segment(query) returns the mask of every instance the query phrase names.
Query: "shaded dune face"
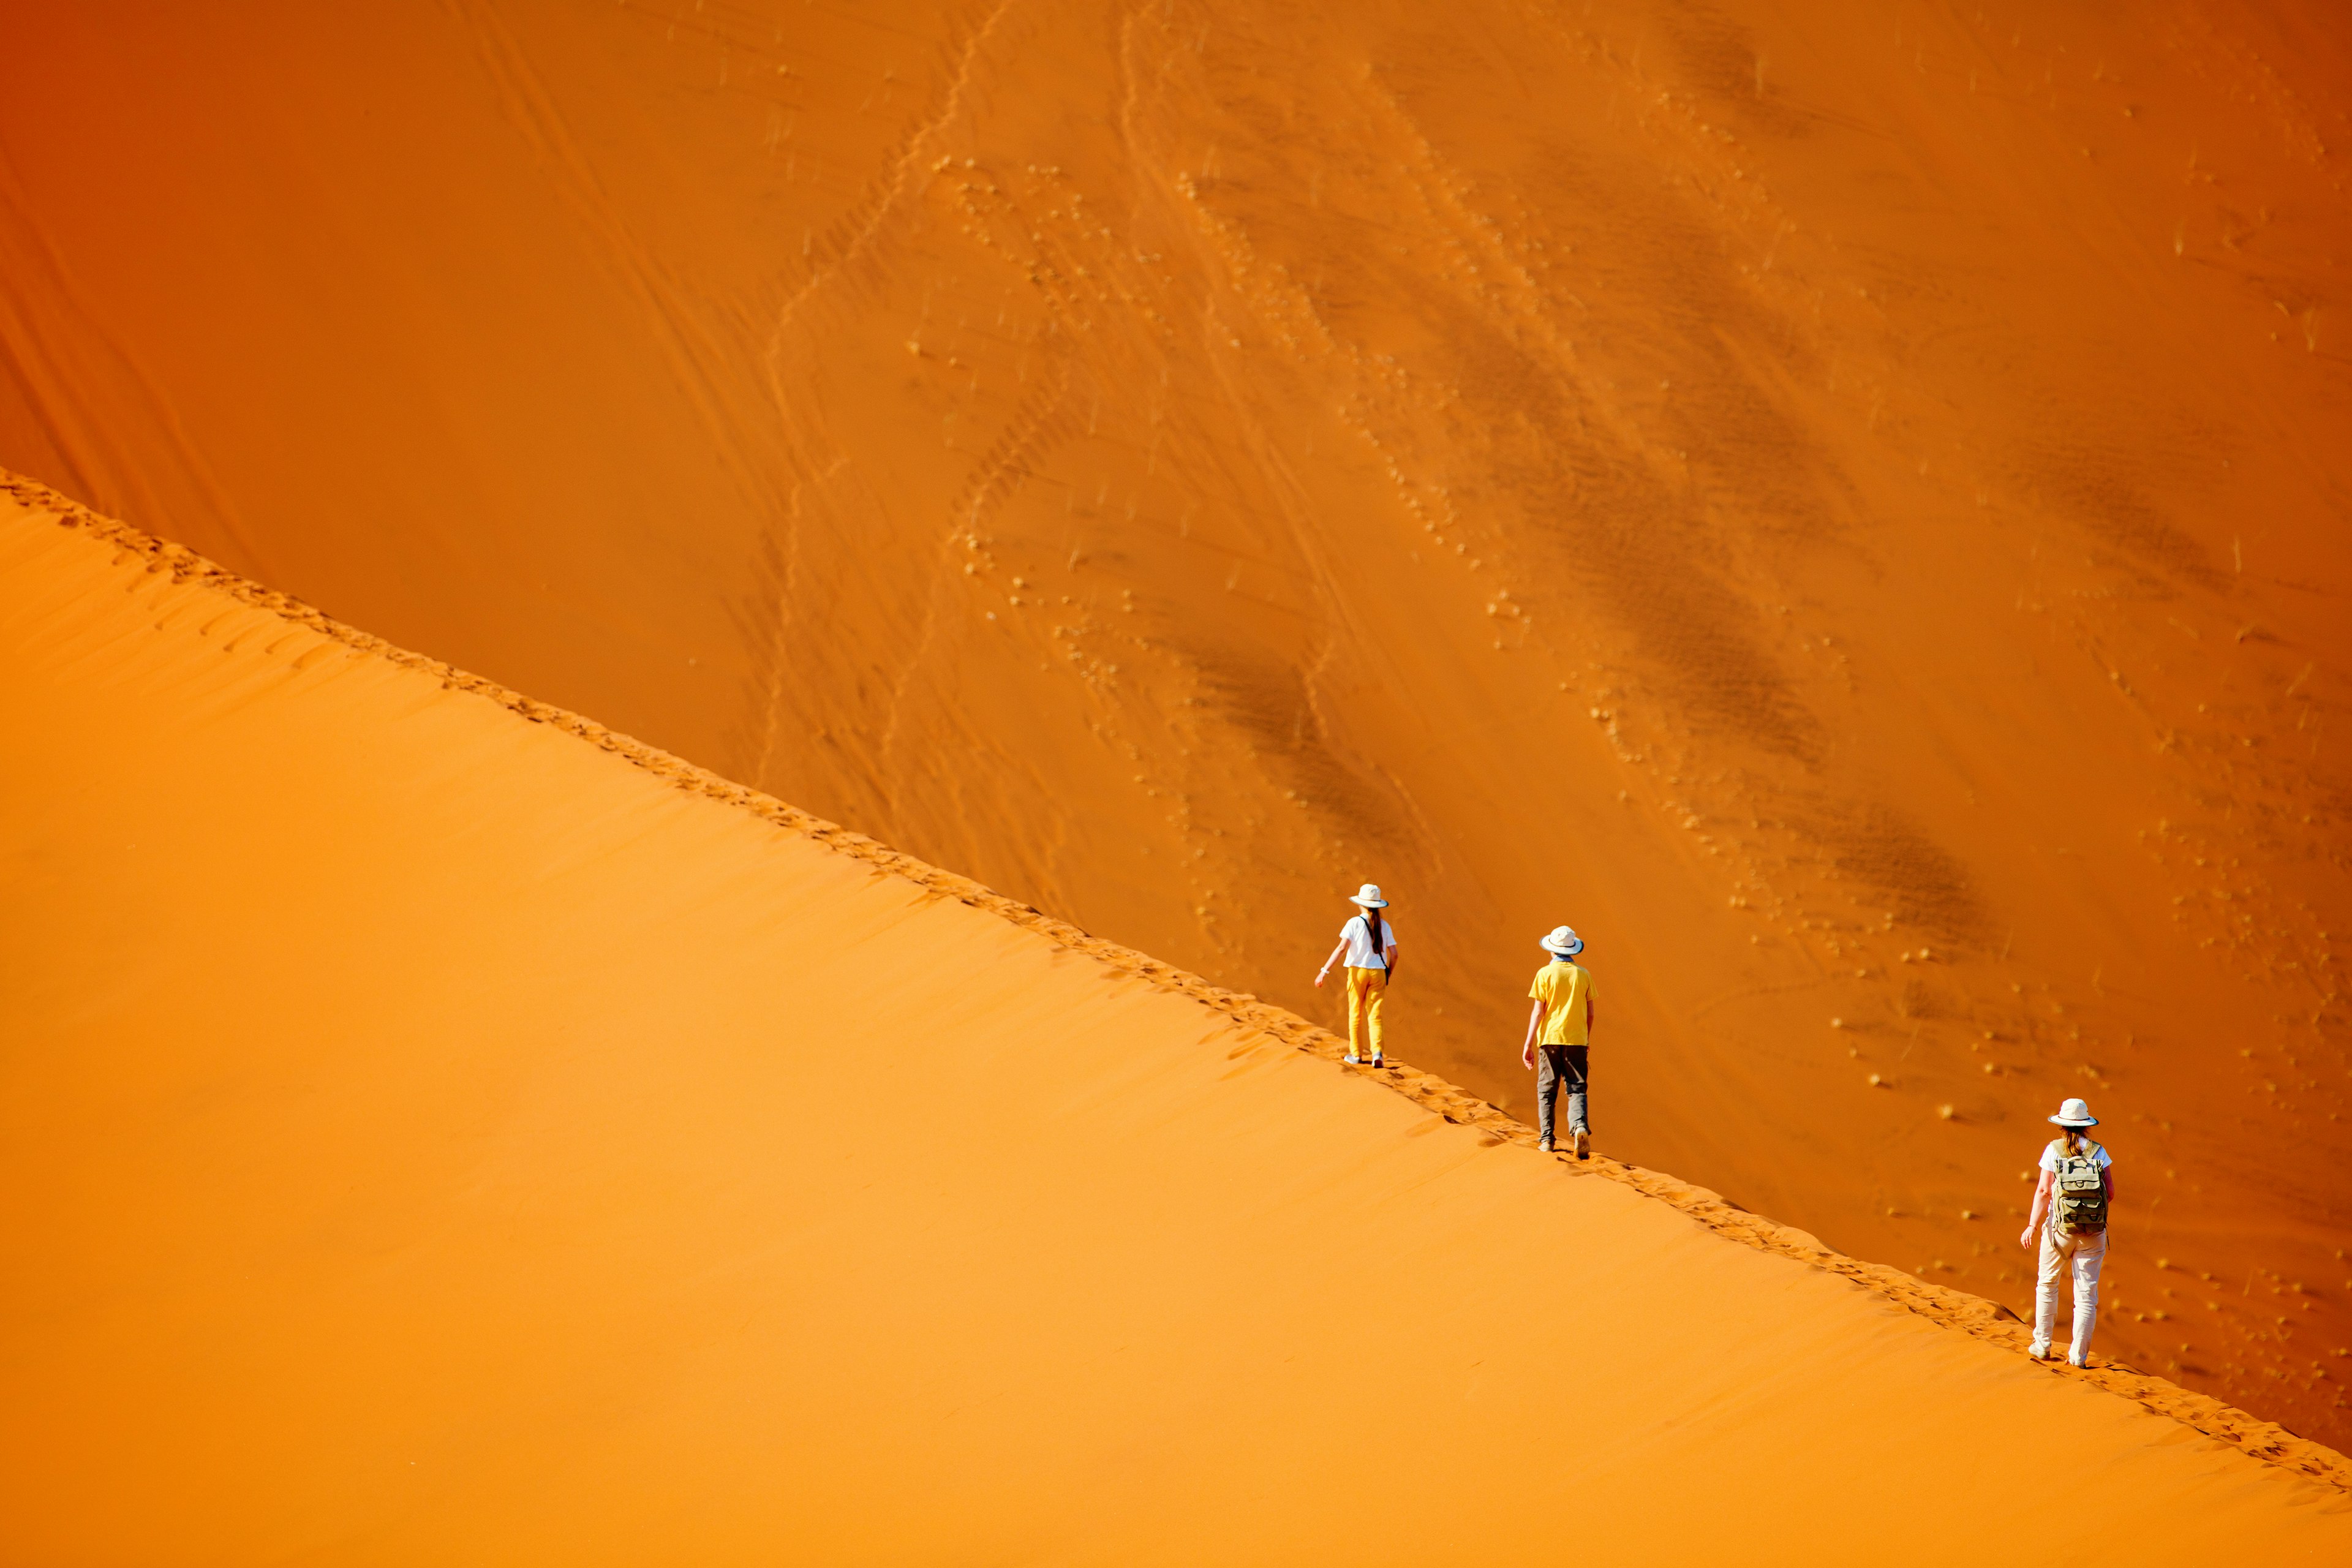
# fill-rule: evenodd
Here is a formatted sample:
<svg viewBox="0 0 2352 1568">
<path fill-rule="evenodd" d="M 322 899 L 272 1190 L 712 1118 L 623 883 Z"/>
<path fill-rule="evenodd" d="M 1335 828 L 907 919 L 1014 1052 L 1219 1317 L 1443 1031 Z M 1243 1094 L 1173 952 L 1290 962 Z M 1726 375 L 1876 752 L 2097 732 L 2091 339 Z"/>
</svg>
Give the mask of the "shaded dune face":
<svg viewBox="0 0 2352 1568">
<path fill-rule="evenodd" d="M 2343 1247 L 2346 1056 L 2332 934 L 2346 920 L 2346 426 L 2338 153 L 2348 62 L 2322 7 L 2176 5 L 2124 22 L 1926 8 L 1357 6 L 1338 16 L 1191 4 L 1130 9 L 1021 2 L 856 16 L 485 4 L 187 18 L 28 12 L 2 70 L 0 458 L 388 636 L 594 717 L 1231 985 L 1297 1007 L 1359 879 L 1390 887 L 1407 959 L 1389 1015 L 1396 1052 L 1524 1112 L 1516 1047 L 1537 934 L 1567 919 L 1589 936 L 1601 997 L 1595 1106 L 1601 1142 L 1870 1256 L 2025 1307 L 2018 1220 L 2047 1110 L 2079 1092 L 2104 1116 L 2123 1192 L 2102 1348 L 2340 1445 L 2352 1293 Z"/>
</svg>

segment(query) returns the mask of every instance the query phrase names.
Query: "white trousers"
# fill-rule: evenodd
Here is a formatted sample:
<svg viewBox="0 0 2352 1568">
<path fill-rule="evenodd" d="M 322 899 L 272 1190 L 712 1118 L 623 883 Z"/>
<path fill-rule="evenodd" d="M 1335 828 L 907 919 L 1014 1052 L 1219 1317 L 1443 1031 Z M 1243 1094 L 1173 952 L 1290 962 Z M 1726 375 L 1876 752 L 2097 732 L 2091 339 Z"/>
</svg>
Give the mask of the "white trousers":
<svg viewBox="0 0 2352 1568">
<path fill-rule="evenodd" d="M 2085 1360 L 2095 1328 L 2099 1277 L 2107 1248 L 2106 1232 L 2062 1237 L 2045 1224 L 2040 1252 L 2033 1337 L 2035 1353 L 2045 1353 L 2053 1337 L 2058 1279 L 2071 1261 L 2073 1276 L 2073 1335 L 2070 1360 L 2079 1365 Z"/>
</svg>

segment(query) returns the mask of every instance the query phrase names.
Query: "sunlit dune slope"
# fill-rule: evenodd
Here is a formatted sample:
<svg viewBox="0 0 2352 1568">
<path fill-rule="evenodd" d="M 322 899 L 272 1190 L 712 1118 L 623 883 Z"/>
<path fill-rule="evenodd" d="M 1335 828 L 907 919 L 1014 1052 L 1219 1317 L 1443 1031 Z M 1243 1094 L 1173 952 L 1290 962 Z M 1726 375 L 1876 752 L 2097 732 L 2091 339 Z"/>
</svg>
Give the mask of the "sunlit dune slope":
<svg viewBox="0 0 2352 1568">
<path fill-rule="evenodd" d="M 1589 934 L 1601 993 L 1600 1146 L 1702 1182 L 1850 1250 L 2023 1306 L 2021 1180 L 2058 1099 L 2079 1091 L 2105 1116 L 2124 1192 L 2102 1348 L 2342 1444 L 2352 1359 L 2352 1134 L 2336 936 L 2347 929 L 2347 35 L 2334 5 L 1828 4 L 901 5 L 456 0 L 447 5 L 8 6 L 0 102 L 0 459 L 398 639 L 575 709 L 1234 987 L 1296 1007 L 1357 880 L 1390 886 L 1410 958 L 1393 1005 L 1398 1055 L 1524 1110 L 1515 1041 L 1536 934 L 1566 919 Z"/>
<path fill-rule="evenodd" d="M 0 823 L 5 823 L 5 1307 L 0 1505 L 12 1560 L 51 1562 L 1497 1562 L 1559 1551 L 1618 1562 L 1875 1560 L 1975 1563 L 2095 1546 L 2136 1562 L 2340 1559 L 2352 1546 L 2346 1494 L 1909 1311 L 1833 1274 L 1717 1237 L 1673 1207 L 1433 1112 L 1288 1041 L 1270 1010 L 1202 999 L 1167 968 L 1007 920 L 956 884 L 572 720 L 224 586 L 23 494 L 0 510 Z"/>
</svg>

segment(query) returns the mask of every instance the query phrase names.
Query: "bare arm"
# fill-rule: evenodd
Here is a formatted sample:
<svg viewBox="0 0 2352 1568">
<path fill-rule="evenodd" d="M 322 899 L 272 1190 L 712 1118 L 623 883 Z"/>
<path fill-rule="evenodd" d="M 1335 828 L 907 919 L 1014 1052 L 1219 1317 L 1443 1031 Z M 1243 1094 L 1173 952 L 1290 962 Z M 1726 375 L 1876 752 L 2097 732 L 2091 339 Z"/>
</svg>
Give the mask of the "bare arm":
<svg viewBox="0 0 2352 1568">
<path fill-rule="evenodd" d="M 1523 1066 L 1532 1068 L 1535 1065 L 1534 1053 L 1537 1040 L 1548 1012 L 1548 1004 L 1539 997 L 1532 1001 L 1528 1030 L 1523 1047 Z"/>
<path fill-rule="evenodd" d="M 2034 1235 L 2043 1220 L 2054 1183 L 2054 1173 L 2046 1169 L 2042 1172 L 2032 1200 L 2027 1224 L 2020 1237 L 2021 1245 L 2031 1249 L 2034 1245 Z"/>
<path fill-rule="evenodd" d="M 1348 944 L 1344 937 L 1334 948 L 1316 977 L 1314 984 L 1318 987 L 1323 984 L 1330 971 L 1345 953 Z"/>
</svg>

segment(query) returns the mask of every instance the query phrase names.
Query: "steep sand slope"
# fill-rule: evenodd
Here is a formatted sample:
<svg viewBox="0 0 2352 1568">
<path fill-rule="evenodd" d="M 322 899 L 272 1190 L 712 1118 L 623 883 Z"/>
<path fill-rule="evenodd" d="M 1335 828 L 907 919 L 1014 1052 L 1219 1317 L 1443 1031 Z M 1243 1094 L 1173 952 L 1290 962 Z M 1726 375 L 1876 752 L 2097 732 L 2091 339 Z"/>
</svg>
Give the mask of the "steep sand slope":
<svg viewBox="0 0 2352 1568">
<path fill-rule="evenodd" d="M 2106 1113 L 2125 1185 L 2110 1342 L 2136 1360 L 2343 1443 L 2352 1124 L 2334 934 L 2347 929 L 2347 43 L 2336 5 L 2186 1 L 2093 13 L 2021 4 L 1261 5 L 650 5 L 469 0 L 422 5 L 11 6 L 0 79 L 0 457 L 397 637 L 583 710 L 1234 985 L 1303 1008 L 1343 889 L 1370 875 L 1396 889 L 1413 963 L 1396 1000 L 1401 1053 L 1511 1106 L 1528 1098 L 1510 1056 L 1533 934 L 1565 918 L 1588 931 L 1604 991 L 1602 1147 L 1697 1178 L 1855 1251 L 2024 1304 L 2014 1219 L 2044 1112 L 2076 1090 Z"/>
<path fill-rule="evenodd" d="M 47 1562 L 1496 1562 L 2001 1561 L 2095 1550 L 2131 1562 L 2340 1561 L 2352 1548 L 2352 1468 L 2306 1443 L 2269 1463 L 1800 1263 L 1715 1236 L 1673 1207 L 1430 1110 L 1291 1043 L 1271 1010 L 1196 997 L 1166 968 L 971 906 L 984 895 L 602 732 L 291 610 L 19 489 L 0 509 L 0 823 L 5 823 L 5 1303 L 0 1500 L 12 1560 Z"/>
</svg>

